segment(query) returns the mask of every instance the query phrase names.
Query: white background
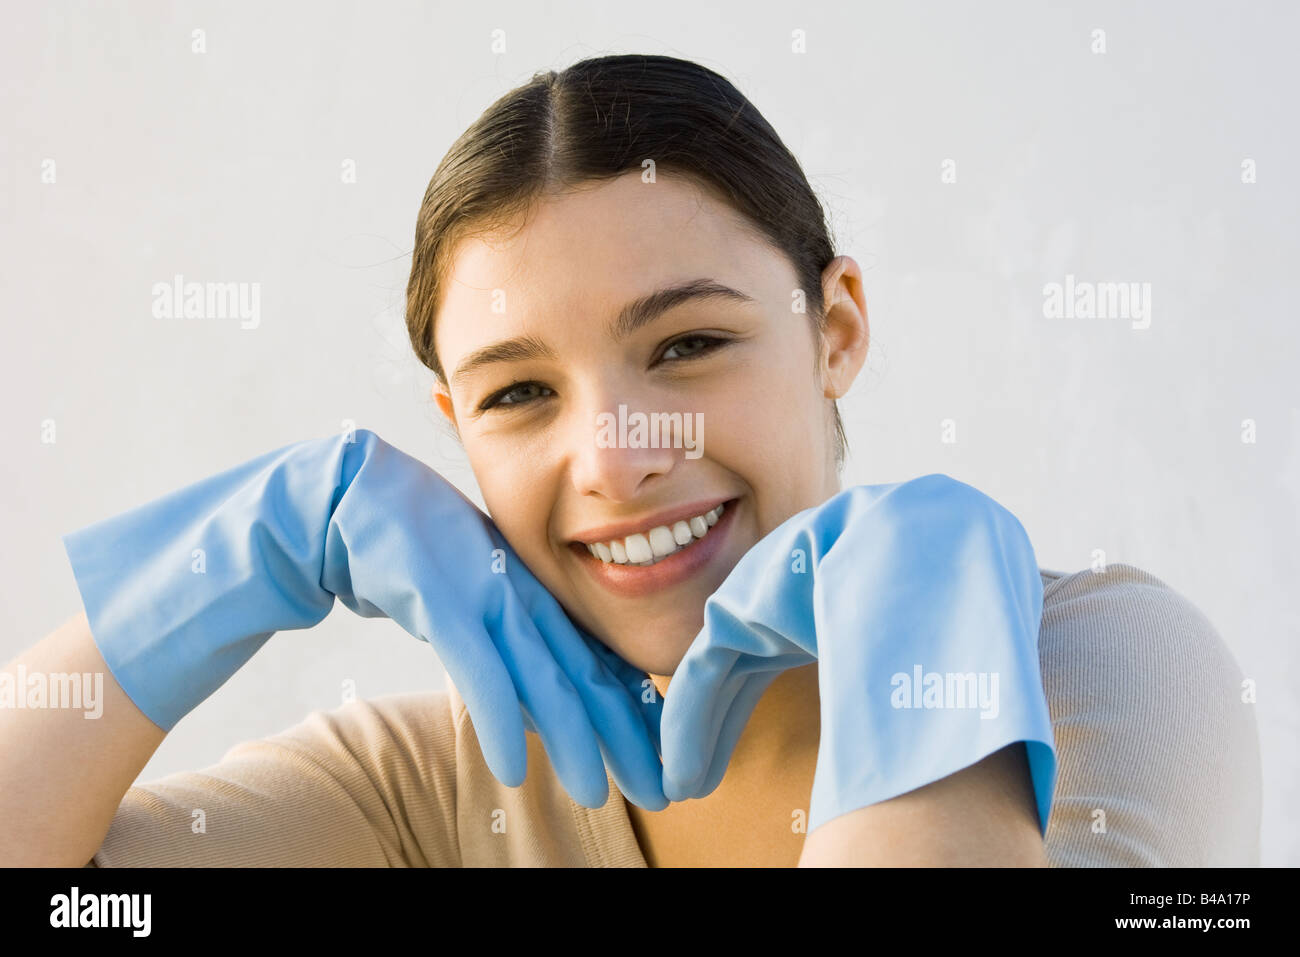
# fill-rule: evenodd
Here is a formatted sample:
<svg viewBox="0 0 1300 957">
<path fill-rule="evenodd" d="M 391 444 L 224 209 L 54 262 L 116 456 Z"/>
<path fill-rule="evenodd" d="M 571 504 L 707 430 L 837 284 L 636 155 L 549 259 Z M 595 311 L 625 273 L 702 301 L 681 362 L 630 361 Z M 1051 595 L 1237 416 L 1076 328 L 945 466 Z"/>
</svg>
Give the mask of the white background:
<svg viewBox="0 0 1300 957">
<path fill-rule="evenodd" d="M 4 441 L 1 658 L 11 658 L 80 608 L 59 536 L 292 441 L 335 433 L 348 418 L 435 467 L 477 498 L 463 455 L 441 427 L 401 314 L 416 213 L 428 179 L 449 144 L 493 100 L 537 71 L 612 52 L 662 53 L 693 59 L 730 77 L 778 130 L 830 210 L 839 249 L 864 265 L 873 342 L 868 367 L 842 406 L 852 446 L 846 484 L 890 482 L 939 470 L 988 492 L 1022 519 L 1044 568 L 1085 569 L 1096 550 L 1154 573 L 1203 609 L 1258 686 L 1264 777 L 1263 863 L 1300 864 L 1297 779 L 1300 487 L 1297 303 L 1297 13 L 1294 4 L 964 3 L 867 4 L 654 2 L 613 12 L 608 3 L 158 3 L 13 5 L 0 36 L 0 235 Z M 214 764 L 231 744 L 295 725 L 312 709 L 337 707 L 347 678 L 362 697 L 442 685 L 433 653 L 386 620 L 361 620 L 340 607 L 316 630 L 279 634 L 229 683 L 180 723 L 141 778 Z M 260 282 L 262 324 L 153 319 L 151 286 L 179 274 L 198 281 Z M 1144 331 L 1123 319 L 1044 319 L 1042 287 L 1070 273 L 1079 280 L 1151 283 L 1152 321 Z M 957 183 L 939 182 L 944 159 L 957 162 Z M 945 418 L 956 420 L 957 443 L 939 441 Z M 191 53 L 192 30 L 205 30 L 207 53 Z M 43 160 L 56 160 L 57 183 L 41 183 Z M 806 31 L 807 53 L 791 52 L 793 30 Z M 1242 443 L 1242 420 L 1256 421 L 1257 442 Z M 1258 182 L 1242 183 L 1243 160 L 1255 160 Z M 341 165 L 354 159 L 358 182 L 341 183 Z M 505 30 L 507 53 L 491 52 L 494 29 Z M 1093 29 L 1105 30 L 1106 53 L 1092 53 Z M 42 443 L 41 422 L 53 419 L 58 440 Z"/>
</svg>

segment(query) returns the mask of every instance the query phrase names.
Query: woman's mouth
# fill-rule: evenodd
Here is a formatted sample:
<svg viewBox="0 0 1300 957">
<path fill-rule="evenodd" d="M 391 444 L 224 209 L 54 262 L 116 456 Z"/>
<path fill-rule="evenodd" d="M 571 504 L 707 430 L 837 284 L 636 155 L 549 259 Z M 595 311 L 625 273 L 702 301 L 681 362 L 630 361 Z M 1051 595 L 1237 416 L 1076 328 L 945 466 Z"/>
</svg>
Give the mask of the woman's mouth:
<svg viewBox="0 0 1300 957">
<path fill-rule="evenodd" d="M 636 597 L 673 585 L 692 575 L 717 553 L 730 527 L 738 499 L 732 499 L 697 514 L 619 537 L 593 542 L 573 541 L 570 547 L 597 581 L 611 591 L 623 597 Z"/>
<path fill-rule="evenodd" d="M 638 533 L 604 542 L 598 542 L 587 546 L 589 552 L 604 563 L 627 564 L 642 566 L 652 565 L 704 538 L 725 512 L 725 502 L 703 514 L 670 524 L 657 526 L 644 533 Z"/>
</svg>

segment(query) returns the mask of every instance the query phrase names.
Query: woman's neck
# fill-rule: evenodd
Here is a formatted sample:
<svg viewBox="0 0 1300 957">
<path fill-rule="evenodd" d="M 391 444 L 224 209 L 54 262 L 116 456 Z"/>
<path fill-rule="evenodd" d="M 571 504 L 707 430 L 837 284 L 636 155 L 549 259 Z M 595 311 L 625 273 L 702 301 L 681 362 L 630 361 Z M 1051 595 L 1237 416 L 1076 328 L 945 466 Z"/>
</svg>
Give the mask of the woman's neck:
<svg viewBox="0 0 1300 957">
<path fill-rule="evenodd" d="M 662 812 L 646 812 L 628 803 L 629 817 L 646 860 L 652 866 L 794 866 L 798 861 L 806 828 L 820 729 L 816 663 L 782 672 L 760 698 L 734 750 L 721 784 L 704 798 L 674 804 Z M 658 689 L 670 692 L 667 676 L 651 676 Z"/>
<path fill-rule="evenodd" d="M 811 744 L 815 749 L 820 733 L 820 718 L 817 663 L 786 670 L 775 679 L 761 697 L 746 725 L 728 765 L 727 777 L 753 763 L 766 766 L 774 755 L 786 754 L 791 747 L 802 749 Z M 652 675 L 650 677 L 661 695 L 666 699 L 672 676 Z"/>
</svg>

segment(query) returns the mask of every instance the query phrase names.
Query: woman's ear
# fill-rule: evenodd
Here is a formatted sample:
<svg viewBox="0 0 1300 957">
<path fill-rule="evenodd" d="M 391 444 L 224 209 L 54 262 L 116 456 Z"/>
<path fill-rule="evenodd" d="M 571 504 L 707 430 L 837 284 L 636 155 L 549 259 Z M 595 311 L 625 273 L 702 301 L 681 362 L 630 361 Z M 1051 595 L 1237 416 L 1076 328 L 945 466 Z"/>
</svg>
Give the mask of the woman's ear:
<svg viewBox="0 0 1300 957">
<path fill-rule="evenodd" d="M 869 327 L 860 267 L 852 257 L 839 255 L 823 270 L 823 298 L 826 316 L 821 363 L 825 397 L 835 399 L 845 395 L 865 361 L 869 343 Z"/>
<path fill-rule="evenodd" d="M 455 414 L 450 395 L 445 386 L 440 382 L 435 382 L 431 389 L 431 394 L 436 404 L 452 426 L 456 428 Z"/>
</svg>

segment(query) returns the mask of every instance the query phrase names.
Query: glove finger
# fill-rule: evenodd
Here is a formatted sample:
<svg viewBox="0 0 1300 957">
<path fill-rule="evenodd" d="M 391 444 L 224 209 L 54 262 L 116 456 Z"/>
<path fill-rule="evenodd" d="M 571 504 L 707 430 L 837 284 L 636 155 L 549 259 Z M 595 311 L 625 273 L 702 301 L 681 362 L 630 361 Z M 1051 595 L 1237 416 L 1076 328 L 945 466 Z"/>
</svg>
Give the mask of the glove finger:
<svg viewBox="0 0 1300 957">
<path fill-rule="evenodd" d="M 708 774 L 691 796 L 695 798 L 702 798 L 712 793 L 719 785 L 724 777 L 737 743 L 762 696 L 782 671 L 774 669 L 754 672 L 739 677 L 740 687 L 733 695 L 719 732 Z"/>
<path fill-rule="evenodd" d="M 609 670 L 625 689 L 631 698 L 638 706 L 637 710 L 644 723 L 655 752 L 661 763 L 662 753 L 661 723 L 664 700 L 645 671 L 632 665 L 595 638 L 588 637 L 588 643 L 594 654 L 601 659 Z"/>
<path fill-rule="evenodd" d="M 506 583 L 502 604 L 496 621 L 488 620 L 489 630 L 502 652 L 518 692 L 520 702 L 530 716 L 557 775 L 575 801 L 589 808 L 601 808 L 608 799 L 608 780 L 595 729 L 580 696 L 554 656 L 514 590 Z"/>
<path fill-rule="evenodd" d="M 528 769 L 524 721 L 514 683 L 504 662 L 500 659 L 486 630 L 480 626 L 471 626 L 466 633 L 454 635 L 439 641 L 434 647 L 445 670 L 465 703 L 486 763 L 496 778 L 507 786 L 516 787 L 523 783 Z"/>
<path fill-rule="evenodd" d="M 721 644 L 694 643 L 672 677 L 665 702 L 662 723 L 664 742 L 664 789 L 671 802 L 707 796 L 720 784 L 739 739 L 762 694 L 783 671 L 814 661 L 800 649 L 767 657 L 738 652 Z"/>
<path fill-rule="evenodd" d="M 566 617 L 564 623 L 550 623 L 572 634 L 557 641 L 556 657 L 578 689 L 596 730 L 604 759 L 621 792 L 639 806 L 651 810 L 663 810 L 669 805 L 662 786 L 662 766 L 646 711 L 662 709 L 656 692 L 654 704 L 646 704 L 630 690 L 632 667 L 607 648 L 603 655 L 597 652 L 598 642 L 575 632 Z M 625 672 L 621 678 L 614 670 Z M 543 635 L 547 621 L 542 621 Z"/>
<path fill-rule="evenodd" d="M 683 801 L 695 796 L 702 781 L 711 769 L 723 721 L 740 686 L 732 677 L 741 655 L 729 648 L 697 641 L 690 648 L 673 674 L 664 702 L 661 725 L 665 796 L 672 802 Z"/>
<path fill-rule="evenodd" d="M 639 806 L 658 811 L 668 807 L 662 788 L 662 763 L 659 756 L 659 717 L 663 705 L 657 693 L 645 704 L 643 682 L 650 679 L 574 624 L 560 604 L 513 552 L 508 552 L 509 575 L 521 602 L 557 663 L 576 689 L 594 729 L 603 760 L 622 793 Z"/>
</svg>

